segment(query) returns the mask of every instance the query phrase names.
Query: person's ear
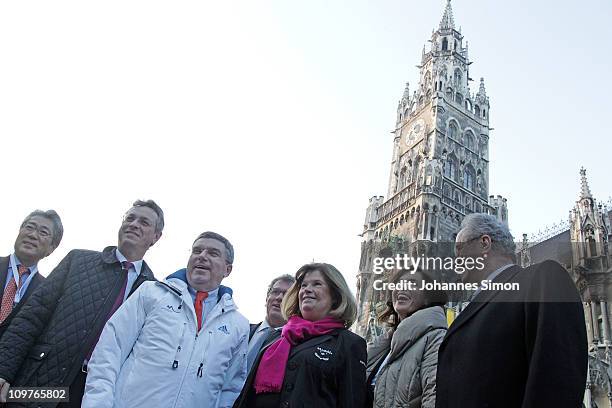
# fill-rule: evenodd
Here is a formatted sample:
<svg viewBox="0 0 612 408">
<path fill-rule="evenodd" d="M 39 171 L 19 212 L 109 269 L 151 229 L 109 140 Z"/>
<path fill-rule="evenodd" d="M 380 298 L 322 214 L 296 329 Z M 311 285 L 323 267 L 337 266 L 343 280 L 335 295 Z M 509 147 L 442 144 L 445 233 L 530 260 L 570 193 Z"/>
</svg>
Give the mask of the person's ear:
<svg viewBox="0 0 612 408">
<path fill-rule="evenodd" d="M 492 241 L 489 235 L 483 235 L 480 240 L 481 246 L 481 252 L 484 254 L 482 255 L 487 254 L 491 251 L 492 247 Z"/>
<path fill-rule="evenodd" d="M 225 277 L 229 276 L 232 270 L 232 266 L 234 265 L 231 264 L 227 264 L 226 269 L 226 273 L 224 274 L 224 278 Z"/>
<path fill-rule="evenodd" d="M 150 245 L 151 248 L 161 237 L 162 236 L 162 232 L 161 231 L 157 233 L 155 233 L 155 237 L 153 242 Z"/>
<path fill-rule="evenodd" d="M 52 254 L 57 247 L 58 246 L 55 246 L 51 245 L 44 256 L 42 257 L 44 258 Z"/>
</svg>

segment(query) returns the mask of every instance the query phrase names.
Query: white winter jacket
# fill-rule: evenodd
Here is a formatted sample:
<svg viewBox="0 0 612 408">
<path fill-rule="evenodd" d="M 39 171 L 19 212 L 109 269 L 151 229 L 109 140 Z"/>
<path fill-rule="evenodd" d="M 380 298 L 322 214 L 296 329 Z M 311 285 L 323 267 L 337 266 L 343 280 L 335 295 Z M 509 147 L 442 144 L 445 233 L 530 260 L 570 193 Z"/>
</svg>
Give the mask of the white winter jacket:
<svg viewBox="0 0 612 408">
<path fill-rule="evenodd" d="M 173 408 L 220 408 L 231 407 L 242 389 L 246 376 L 246 358 L 249 328 L 248 320 L 239 313 L 232 299 L 231 289 L 221 286 L 218 293 L 218 302 L 206 317 L 201 329 L 197 334 L 197 321 L 193 302 L 186 283 L 185 270 L 181 270 L 167 278 L 166 282 L 145 282 L 118 310 L 106 324 L 89 363 L 85 393 L 82 404 L 82 408 L 136 408 L 140 407 Z"/>
</svg>

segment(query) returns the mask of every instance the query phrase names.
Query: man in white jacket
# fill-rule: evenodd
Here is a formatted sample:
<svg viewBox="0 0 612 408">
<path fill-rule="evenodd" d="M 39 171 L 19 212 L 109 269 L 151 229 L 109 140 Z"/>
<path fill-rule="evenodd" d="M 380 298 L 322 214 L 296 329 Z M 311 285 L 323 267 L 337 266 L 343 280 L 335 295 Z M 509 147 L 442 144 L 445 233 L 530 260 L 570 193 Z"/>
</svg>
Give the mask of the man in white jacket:
<svg viewBox="0 0 612 408">
<path fill-rule="evenodd" d="M 247 375 L 246 362 L 249 328 L 248 320 L 239 313 L 233 300 L 231 289 L 220 285 L 221 281 L 231 273 L 234 254 L 233 247 L 226 238 L 213 232 L 204 232 L 194 241 L 187 267 L 169 276 L 165 282 L 145 282 L 134 295 L 130 297 L 106 324 L 89 364 L 82 408 L 163 407 L 190 408 L 200 407 L 221 408 L 231 407 L 241 390 Z"/>
</svg>

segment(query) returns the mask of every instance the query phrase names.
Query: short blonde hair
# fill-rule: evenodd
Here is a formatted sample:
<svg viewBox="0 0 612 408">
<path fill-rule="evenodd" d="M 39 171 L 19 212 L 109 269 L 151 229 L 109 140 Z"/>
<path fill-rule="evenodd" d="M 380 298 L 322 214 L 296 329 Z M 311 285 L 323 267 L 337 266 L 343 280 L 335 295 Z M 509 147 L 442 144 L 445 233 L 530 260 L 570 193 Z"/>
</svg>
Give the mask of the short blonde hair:
<svg viewBox="0 0 612 408">
<path fill-rule="evenodd" d="M 283 300 L 281 307 L 283 315 L 286 320 L 295 315 L 302 317 L 299 307 L 299 290 L 306 274 L 315 271 L 319 271 L 323 276 L 330 289 L 332 300 L 332 308 L 328 316 L 344 321 L 346 329 L 350 327 L 356 319 L 357 311 L 357 306 L 356 301 L 343 276 L 333 265 L 324 263 L 311 263 L 303 266 L 296 272 L 295 277 L 296 281 L 288 290 Z"/>
</svg>

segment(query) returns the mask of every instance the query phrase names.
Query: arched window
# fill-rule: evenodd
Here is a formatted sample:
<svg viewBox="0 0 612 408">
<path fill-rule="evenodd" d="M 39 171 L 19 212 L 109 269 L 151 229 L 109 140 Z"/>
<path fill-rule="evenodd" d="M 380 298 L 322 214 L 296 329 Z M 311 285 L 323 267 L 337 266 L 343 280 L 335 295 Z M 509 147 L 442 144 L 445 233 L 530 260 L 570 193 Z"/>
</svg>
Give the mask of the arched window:
<svg viewBox="0 0 612 408">
<path fill-rule="evenodd" d="M 460 93 L 456 93 L 455 98 L 455 102 L 459 104 L 462 104 L 463 102 L 463 98 L 461 94 Z"/>
<path fill-rule="evenodd" d="M 448 42 L 447 38 L 443 38 L 442 43 L 442 50 L 444 51 L 448 50 Z"/>
<path fill-rule="evenodd" d="M 448 129 L 448 136 L 453 139 L 457 140 L 458 130 L 458 129 L 455 123 L 453 122 L 451 122 Z"/>
<path fill-rule="evenodd" d="M 455 189 L 454 196 L 454 201 L 455 201 L 459 204 L 461 205 L 462 203 L 461 197 L 458 191 L 456 190 Z"/>
<path fill-rule="evenodd" d="M 473 151 L 475 150 L 474 136 L 473 135 L 471 132 L 467 132 L 465 135 L 465 147 Z"/>
<path fill-rule="evenodd" d="M 474 209 L 476 213 L 480 213 L 482 212 L 482 208 L 480 202 L 476 201 L 474 205 Z"/>
<path fill-rule="evenodd" d="M 466 165 L 464 169 L 463 178 L 463 187 L 471 191 L 475 190 L 474 189 L 475 173 L 471 165 Z"/>
<path fill-rule="evenodd" d="M 398 190 L 401 190 L 406 184 L 406 167 L 403 167 L 401 170 L 400 174 Z"/>
<path fill-rule="evenodd" d="M 444 164 L 444 175 L 448 178 L 454 180 L 456 179 L 457 167 L 457 163 L 456 158 L 452 155 L 451 155 Z"/>
<path fill-rule="evenodd" d="M 421 185 L 423 182 L 423 180 L 419 179 L 420 174 L 421 162 L 420 155 L 415 161 L 413 169 L 413 181 L 416 181 L 417 185 Z"/>
<path fill-rule="evenodd" d="M 480 116 L 480 107 L 477 105 L 475 105 L 475 114 L 478 116 Z"/>
<path fill-rule="evenodd" d="M 461 86 L 462 82 L 462 74 L 461 70 L 457 69 L 454 72 L 454 83 L 457 87 Z"/>
</svg>

